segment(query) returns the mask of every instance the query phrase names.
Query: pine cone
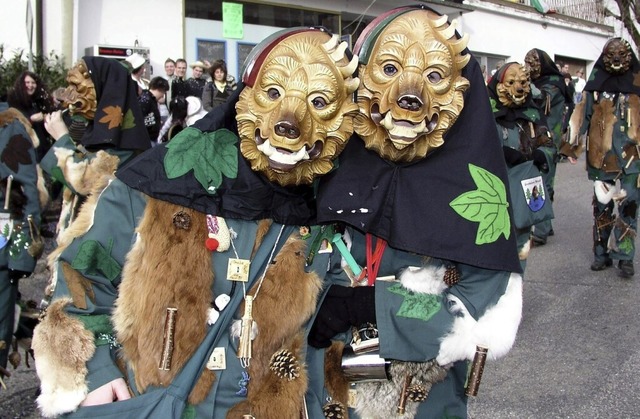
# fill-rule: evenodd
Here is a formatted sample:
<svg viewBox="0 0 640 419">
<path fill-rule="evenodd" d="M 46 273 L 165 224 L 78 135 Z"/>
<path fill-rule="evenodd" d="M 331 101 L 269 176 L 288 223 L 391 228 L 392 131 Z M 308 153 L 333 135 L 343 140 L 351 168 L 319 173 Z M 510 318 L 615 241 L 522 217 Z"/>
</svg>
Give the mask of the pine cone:
<svg viewBox="0 0 640 419">
<path fill-rule="evenodd" d="M 454 264 L 446 267 L 446 270 L 443 278 L 445 283 L 450 287 L 456 284 L 460 281 L 460 273 Z"/>
<path fill-rule="evenodd" d="M 271 357 L 270 368 L 279 378 L 286 379 L 291 381 L 299 377 L 300 373 L 300 366 L 295 356 L 289 350 L 284 349 L 277 352 Z"/>
<path fill-rule="evenodd" d="M 346 410 L 343 404 L 339 402 L 330 402 L 323 406 L 323 413 L 325 418 L 332 419 L 342 419 L 346 418 Z"/>
<path fill-rule="evenodd" d="M 422 402 L 427 399 L 428 392 L 425 386 L 419 384 L 411 385 L 407 390 L 407 395 L 408 399 L 414 402 Z"/>
<path fill-rule="evenodd" d="M 172 220 L 175 227 L 181 229 L 186 230 L 190 230 L 191 218 L 189 214 L 182 210 L 180 210 L 173 214 L 173 218 Z"/>
</svg>

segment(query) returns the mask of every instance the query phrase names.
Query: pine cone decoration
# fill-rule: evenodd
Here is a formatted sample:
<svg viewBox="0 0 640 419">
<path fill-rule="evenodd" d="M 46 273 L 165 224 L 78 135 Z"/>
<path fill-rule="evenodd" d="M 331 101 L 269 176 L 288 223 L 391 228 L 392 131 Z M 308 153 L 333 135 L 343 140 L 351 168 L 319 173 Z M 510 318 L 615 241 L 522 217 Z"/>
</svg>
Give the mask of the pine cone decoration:
<svg viewBox="0 0 640 419">
<path fill-rule="evenodd" d="M 450 287 L 456 284 L 460 281 L 460 273 L 454 264 L 446 267 L 446 270 L 443 278 L 445 283 Z"/>
<path fill-rule="evenodd" d="M 346 418 L 346 410 L 343 404 L 339 402 L 330 402 L 323 406 L 323 413 L 325 418 L 332 419 L 342 419 Z"/>
<path fill-rule="evenodd" d="M 407 395 L 408 399 L 414 402 L 422 402 L 427 399 L 428 392 L 425 386 L 418 384 L 412 385 L 407 389 Z"/>
<path fill-rule="evenodd" d="M 271 357 L 270 368 L 279 378 L 286 379 L 291 381 L 299 377 L 300 373 L 300 366 L 294 354 L 285 349 L 277 352 Z"/>
<path fill-rule="evenodd" d="M 191 222 L 191 218 L 189 214 L 184 211 L 180 210 L 173 214 L 173 225 L 177 228 L 185 230 L 189 230 L 190 228 Z"/>
</svg>

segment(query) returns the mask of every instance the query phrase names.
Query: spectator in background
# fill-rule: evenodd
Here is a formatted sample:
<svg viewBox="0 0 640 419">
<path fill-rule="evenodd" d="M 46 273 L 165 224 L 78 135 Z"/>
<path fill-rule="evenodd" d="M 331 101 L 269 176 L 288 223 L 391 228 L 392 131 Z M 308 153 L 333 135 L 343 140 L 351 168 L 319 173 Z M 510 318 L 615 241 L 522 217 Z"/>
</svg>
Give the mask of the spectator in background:
<svg viewBox="0 0 640 419">
<path fill-rule="evenodd" d="M 176 63 L 172 58 L 167 58 L 164 64 L 165 74 L 166 72 L 165 78 L 169 84 L 169 88 L 167 91 L 165 99 L 165 104 L 164 108 L 166 109 L 166 115 L 168 116 L 169 111 L 168 110 L 168 105 L 171 100 L 171 86 L 175 77 Z"/>
<path fill-rule="evenodd" d="M 145 66 L 146 60 L 140 54 L 134 53 L 124 60 L 130 65 L 131 69 L 131 77 L 136 83 L 138 87 L 137 90 L 138 97 L 143 91 L 148 89 L 149 82 L 150 81 L 144 78 L 145 72 L 146 71 Z"/>
<path fill-rule="evenodd" d="M 582 92 L 586 84 L 586 80 L 584 78 L 584 71 L 581 69 L 577 70 L 573 79 L 574 89 L 575 87 L 574 99 L 574 103 L 577 104 L 582 100 Z"/>
<path fill-rule="evenodd" d="M 55 104 L 44 83 L 39 76 L 30 71 L 24 71 L 15 82 L 13 88 L 8 94 L 8 106 L 18 109 L 30 122 L 39 139 L 39 144 L 36 149 L 37 160 L 39 163 L 51 146 L 52 142 L 44 126 L 44 114 L 55 111 Z"/>
<path fill-rule="evenodd" d="M 169 58 L 168 57 L 165 61 L 164 65 L 165 73 L 165 78 L 167 81 L 172 82 L 175 76 L 176 63 L 173 59 Z"/>
<path fill-rule="evenodd" d="M 188 79 L 188 83 L 191 96 L 196 96 L 199 100 L 202 96 L 203 90 L 207 82 L 204 76 L 204 73 L 207 68 L 206 64 L 201 61 L 196 61 L 190 65 L 192 72 L 192 77 Z"/>
<path fill-rule="evenodd" d="M 149 84 L 149 89 L 143 91 L 138 98 L 144 121 L 145 126 L 152 141 L 158 137 L 162 124 L 161 116 L 159 107 L 165 104 L 160 105 L 160 101 L 164 101 L 166 91 L 169 89 L 169 82 L 163 78 L 158 76 L 153 78 Z"/>
<path fill-rule="evenodd" d="M 226 64 L 224 60 L 216 60 L 209 69 L 212 80 L 205 85 L 202 95 L 202 105 L 207 112 L 226 101 L 232 92 L 236 88 L 235 79 L 231 76 L 228 75 Z"/>
<path fill-rule="evenodd" d="M 171 87 L 170 94 L 171 98 L 178 96 L 188 96 L 189 92 L 186 75 L 187 64 L 186 59 L 180 58 L 176 60 L 175 71 L 175 77 L 171 83 Z"/>
</svg>

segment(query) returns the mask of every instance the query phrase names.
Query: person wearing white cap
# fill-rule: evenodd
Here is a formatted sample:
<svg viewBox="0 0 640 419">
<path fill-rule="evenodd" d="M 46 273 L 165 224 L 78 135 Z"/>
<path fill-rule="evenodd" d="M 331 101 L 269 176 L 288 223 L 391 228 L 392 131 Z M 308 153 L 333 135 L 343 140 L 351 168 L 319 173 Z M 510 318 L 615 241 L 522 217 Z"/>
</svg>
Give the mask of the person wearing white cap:
<svg viewBox="0 0 640 419">
<path fill-rule="evenodd" d="M 192 77 L 188 79 L 189 87 L 189 91 L 191 96 L 195 96 L 200 99 L 201 98 L 203 89 L 206 83 L 206 79 L 203 76 L 205 71 L 209 67 L 203 62 L 199 60 L 189 65 L 191 66 L 192 72 Z"/>
<path fill-rule="evenodd" d="M 133 53 L 124 60 L 131 66 L 131 78 L 137 83 L 138 87 L 138 97 L 143 90 L 147 90 L 149 85 L 149 80 L 143 78 L 145 71 L 145 67 L 144 65 L 146 61 L 144 57 L 137 53 Z"/>
</svg>

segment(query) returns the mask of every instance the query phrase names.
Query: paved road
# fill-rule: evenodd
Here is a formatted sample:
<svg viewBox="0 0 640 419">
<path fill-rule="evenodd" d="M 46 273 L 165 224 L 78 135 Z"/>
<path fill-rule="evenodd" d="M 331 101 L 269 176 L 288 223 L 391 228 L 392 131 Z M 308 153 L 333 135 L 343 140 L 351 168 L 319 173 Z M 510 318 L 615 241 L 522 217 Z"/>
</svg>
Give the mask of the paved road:
<svg viewBox="0 0 640 419">
<path fill-rule="evenodd" d="M 533 248 L 529 258 L 524 283 L 523 318 L 516 343 L 509 355 L 501 361 L 487 364 L 478 397 L 470 402 L 469 416 L 474 419 L 501 418 L 639 418 L 640 370 L 640 326 L 638 311 L 640 296 L 640 266 L 635 262 L 636 278 L 629 280 L 619 278 L 617 267 L 596 273 L 590 270 L 592 259 L 592 217 L 591 202 L 592 190 L 581 159 L 575 166 L 568 163 L 559 164 L 554 209 L 556 218 L 553 223 L 555 232 L 546 245 Z"/>
<path fill-rule="evenodd" d="M 517 342 L 509 355 L 501 361 L 487 363 L 478 395 L 469 402 L 469 414 L 472 419 L 539 418 L 627 418 L 640 417 L 637 412 L 640 389 L 640 352 L 638 343 L 640 332 L 637 310 L 640 299 L 640 276 L 631 280 L 619 279 L 615 267 L 599 273 L 589 270 L 591 260 L 591 189 L 581 160 L 577 165 L 559 164 L 557 178 L 554 229 L 556 233 L 545 245 L 531 250 L 524 287 L 524 312 Z M 0 418 L 39 418 L 33 406 L 37 383 L 35 372 L 22 366 L 8 382 L 11 391 L 0 393 Z M 23 293 L 39 302 L 45 274 L 41 265 L 37 274 L 21 286 Z"/>
</svg>

